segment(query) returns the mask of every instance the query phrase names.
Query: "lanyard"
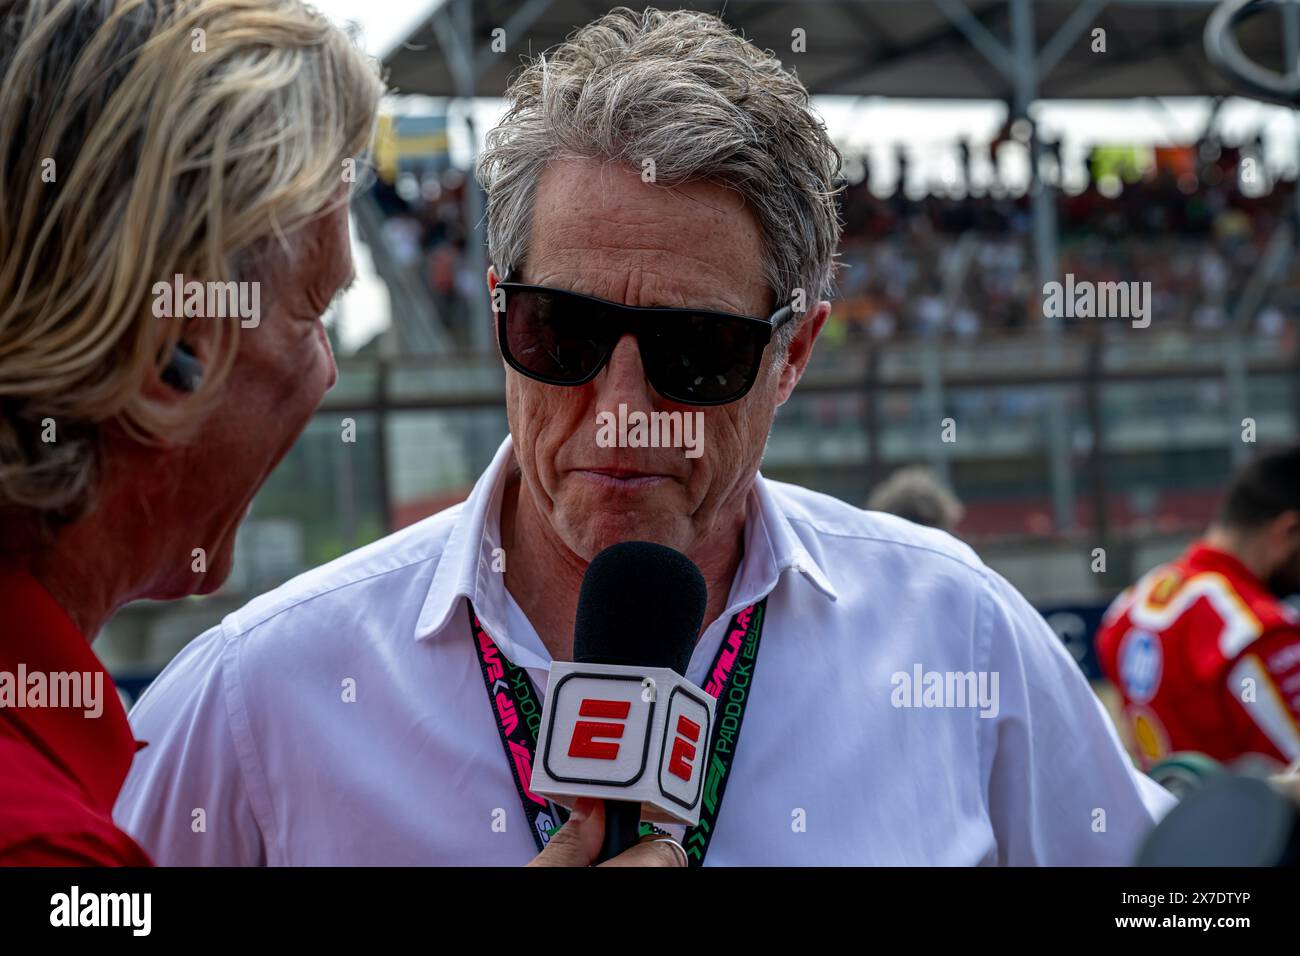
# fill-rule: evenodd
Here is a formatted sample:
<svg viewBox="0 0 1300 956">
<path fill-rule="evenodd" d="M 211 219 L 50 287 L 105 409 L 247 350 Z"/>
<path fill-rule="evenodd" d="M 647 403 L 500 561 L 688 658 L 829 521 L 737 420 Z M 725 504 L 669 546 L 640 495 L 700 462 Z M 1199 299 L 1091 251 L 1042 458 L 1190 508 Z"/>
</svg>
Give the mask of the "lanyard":
<svg viewBox="0 0 1300 956">
<path fill-rule="evenodd" d="M 683 842 L 690 867 L 701 867 L 713 834 L 727 784 L 749 696 L 766 607 L 766 598 L 736 613 L 710 668 L 705 690 L 719 701 L 710 742 L 710 762 L 706 771 L 699 823 L 687 829 Z M 503 655 L 481 625 L 471 604 L 468 608 L 471 632 L 492 711 L 518 794 L 539 852 L 568 817 L 568 811 L 528 789 L 536 750 L 542 710 L 536 689 L 524 668 L 517 667 Z M 643 836 L 648 828 L 663 833 L 643 822 Z"/>
</svg>

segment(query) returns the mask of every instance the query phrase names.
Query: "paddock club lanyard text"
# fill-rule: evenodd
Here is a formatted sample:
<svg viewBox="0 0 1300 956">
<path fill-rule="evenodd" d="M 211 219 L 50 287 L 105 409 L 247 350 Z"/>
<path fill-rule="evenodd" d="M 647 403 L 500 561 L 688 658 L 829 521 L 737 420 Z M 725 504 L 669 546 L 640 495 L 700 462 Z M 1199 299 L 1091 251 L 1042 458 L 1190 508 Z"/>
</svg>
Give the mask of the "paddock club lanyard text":
<svg viewBox="0 0 1300 956">
<path fill-rule="evenodd" d="M 719 701 L 720 718 L 714 723 L 709 749 L 710 758 L 702 796 L 700 821 L 687 830 L 684 841 L 690 867 L 701 866 L 708 849 L 724 796 L 749 697 L 764 619 L 767 597 L 735 614 L 710 668 L 706 691 Z M 539 696 L 527 671 L 507 660 L 481 625 L 471 605 L 467 605 L 471 631 L 492 712 L 522 806 L 539 852 L 568 817 L 568 811 L 528 789 L 539 733 L 542 709 Z M 642 822 L 642 833 L 664 831 Z"/>
</svg>

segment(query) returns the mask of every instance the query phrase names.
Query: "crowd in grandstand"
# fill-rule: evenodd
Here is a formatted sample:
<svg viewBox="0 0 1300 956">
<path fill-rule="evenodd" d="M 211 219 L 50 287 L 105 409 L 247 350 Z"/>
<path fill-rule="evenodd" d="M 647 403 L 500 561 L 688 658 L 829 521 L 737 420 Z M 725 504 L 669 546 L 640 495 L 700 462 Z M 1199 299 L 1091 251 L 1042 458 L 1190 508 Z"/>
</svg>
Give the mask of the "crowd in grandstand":
<svg viewBox="0 0 1300 956">
<path fill-rule="evenodd" d="M 1255 142 L 1239 150 L 1205 141 L 1194 147 L 1156 151 L 1157 163 L 1124 178 L 1097 173 L 1090 157 L 1087 184 L 1081 191 L 1056 191 L 1060 275 L 1095 282 L 1151 281 L 1151 314 L 1162 329 L 1219 330 L 1237 319 L 1238 300 L 1276 228 L 1295 213 L 1294 180 L 1269 183 Z M 824 335 L 829 343 L 944 337 L 960 343 L 1035 330 L 1042 319 L 1043 294 L 1034 259 L 1030 197 L 997 187 L 969 192 L 938 188 L 918 198 L 899 188 L 882 197 L 873 187 L 866 162 L 859 161 L 841 196 L 844 222 L 838 299 Z M 377 181 L 373 193 L 385 216 L 385 240 L 395 261 L 419 274 L 444 322 L 458 336 L 466 298 L 481 294 L 483 280 L 468 261 L 463 213 L 466 176 L 455 169 L 396 184 Z M 1243 331 L 1268 336 L 1291 334 L 1283 317 L 1300 305 L 1300 270 L 1290 268 L 1281 286 L 1255 314 L 1241 317 Z M 1066 318 L 1066 332 L 1077 331 L 1089 320 Z M 969 170 L 969 149 L 962 146 L 962 169 Z"/>
</svg>

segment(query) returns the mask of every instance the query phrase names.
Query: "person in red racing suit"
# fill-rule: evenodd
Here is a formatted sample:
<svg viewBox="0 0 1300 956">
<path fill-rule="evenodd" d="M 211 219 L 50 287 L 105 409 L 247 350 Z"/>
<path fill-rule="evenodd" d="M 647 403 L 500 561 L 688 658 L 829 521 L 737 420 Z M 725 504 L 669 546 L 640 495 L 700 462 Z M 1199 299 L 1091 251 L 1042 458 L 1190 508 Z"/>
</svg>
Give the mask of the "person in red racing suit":
<svg viewBox="0 0 1300 956">
<path fill-rule="evenodd" d="M 1252 762 L 1281 765 L 1300 760 L 1300 616 L 1281 599 L 1300 590 L 1300 447 L 1266 455 L 1249 465 L 1232 481 L 1219 516 L 1206 534 L 1175 561 L 1152 570 L 1114 600 L 1095 639 L 1102 670 L 1122 694 L 1124 718 L 1139 761 L 1145 769 L 1176 751 L 1198 751 L 1226 764 Z"/>
</svg>

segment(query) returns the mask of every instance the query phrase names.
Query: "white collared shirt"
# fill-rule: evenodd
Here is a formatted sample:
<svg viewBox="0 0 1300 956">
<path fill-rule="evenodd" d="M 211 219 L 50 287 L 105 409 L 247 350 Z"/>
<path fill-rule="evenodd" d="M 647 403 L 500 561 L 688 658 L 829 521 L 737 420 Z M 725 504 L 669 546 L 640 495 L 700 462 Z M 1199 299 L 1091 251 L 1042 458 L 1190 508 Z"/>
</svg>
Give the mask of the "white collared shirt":
<svg viewBox="0 0 1300 956">
<path fill-rule="evenodd" d="M 1146 830 L 1174 803 L 1172 796 L 1132 767 L 1106 714 L 1069 654 L 1033 608 L 965 545 L 945 534 L 758 475 L 750 496 L 742 558 L 725 611 L 699 638 L 686 677 L 702 687 L 733 613 L 769 595 L 750 699 L 706 865 L 818 865 L 1127 864 Z M 522 865 L 537 853 L 502 747 L 470 636 L 466 598 L 504 655 L 528 672 L 544 698 L 551 656 L 493 568 L 502 495 L 514 451 L 508 437 L 467 501 L 289 582 L 240 609 L 183 649 L 130 713 L 134 733 L 149 745 L 137 754 L 114 816 L 163 865 Z M 982 703 L 957 691 L 983 688 Z"/>
</svg>

